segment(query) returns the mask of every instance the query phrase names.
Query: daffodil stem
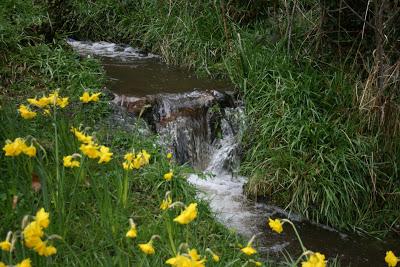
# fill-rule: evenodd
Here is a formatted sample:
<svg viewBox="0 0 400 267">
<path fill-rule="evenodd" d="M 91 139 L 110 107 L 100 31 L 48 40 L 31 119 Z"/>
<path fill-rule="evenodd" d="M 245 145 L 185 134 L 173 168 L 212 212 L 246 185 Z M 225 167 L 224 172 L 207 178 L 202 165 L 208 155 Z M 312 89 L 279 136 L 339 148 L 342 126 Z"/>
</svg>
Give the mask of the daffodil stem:
<svg viewBox="0 0 400 267">
<path fill-rule="evenodd" d="M 63 203 L 62 194 L 63 193 L 62 186 L 60 178 L 59 157 L 59 150 L 58 137 L 57 116 L 56 112 L 57 110 L 54 104 L 53 106 L 53 123 L 54 127 L 55 145 L 55 159 L 56 165 L 55 163 L 56 169 L 56 196 L 57 201 L 56 206 L 61 216 L 60 215 L 61 219 L 63 214 L 64 209 L 59 206 Z"/>
<path fill-rule="evenodd" d="M 124 175 L 123 185 L 123 189 L 122 204 L 125 209 L 127 203 L 128 193 L 129 182 L 127 172 L 125 172 Z"/>
<path fill-rule="evenodd" d="M 186 225 L 186 243 L 189 244 L 189 227 L 190 226 Z"/>
<path fill-rule="evenodd" d="M 177 253 L 176 248 L 174 242 L 172 233 L 172 229 L 169 214 L 168 217 L 166 221 L 166 224 L 168 235 L 169 240 L 171 248 L 175 256 Z"/>
<path fill-rule="evenodd" d="M 307 255 L 312 253 L 312 251 L 306 251 L 304 252 L 299 256 L 294 265 L 295 266 L 297 266 L 300 261 L 301 260 L 303 256 L 307 256 Z"/>
<path fill-rule="evenodd" d="M 297 230 L 295 226 L 290 220 L 286 219 L 282 219 L 283 222 L 289 223 L 292 227 L 294 231 L 299 242 L 302 249 L 303 253 L 306 253 L 307 251 L 307 250 L 303 244 L 303 243 Z"/>
</svg>

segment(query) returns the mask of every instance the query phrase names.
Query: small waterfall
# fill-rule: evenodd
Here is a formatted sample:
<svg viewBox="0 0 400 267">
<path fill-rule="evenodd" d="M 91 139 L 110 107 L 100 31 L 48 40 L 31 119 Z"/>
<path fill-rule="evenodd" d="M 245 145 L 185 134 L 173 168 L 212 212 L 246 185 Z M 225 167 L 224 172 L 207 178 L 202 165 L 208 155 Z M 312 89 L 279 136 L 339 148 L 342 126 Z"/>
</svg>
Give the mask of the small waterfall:
<svg viewBox="0 0 400 267">
<path fill-rule="evenodd" d="M 214 90 L 200 91 L 196 91 L 178 94 L 158 94 L 137 98 L 116 96 L 113 102 L 118 105 L 126 107 L 127 110 L 142 115 L 143 117 L 161 137 L 161 142 L 170 147 L 173 152 L 178 163 L 188 163 L 192 166 L 200 170 L 206 169 L 213 153 L 215 144 L 218 143 L 219 136 L 225 135 L 228 130 L 233 137 L 236 126 L 228 128 L 225 117 L 230 111 L 234 105 L 234 98 L 232 94 L 219 92 Z"/>
</svg>

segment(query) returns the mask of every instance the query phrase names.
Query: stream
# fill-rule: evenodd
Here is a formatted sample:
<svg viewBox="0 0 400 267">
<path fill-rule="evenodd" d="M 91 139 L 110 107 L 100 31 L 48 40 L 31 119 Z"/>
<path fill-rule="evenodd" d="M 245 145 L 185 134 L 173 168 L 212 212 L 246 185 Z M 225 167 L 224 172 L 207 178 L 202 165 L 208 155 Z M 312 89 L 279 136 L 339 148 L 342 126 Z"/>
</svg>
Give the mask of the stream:
<svg viewBox="0 0 400 267">
<path fill-rule="evenodd" d="M 68 43 L 83 56 L 94 56 L 99 57 L 109 79 L 108 86 L 115 94 L 114 103 L 123 107 L 130 113 L 142 116 L 148 123 L 151 129 L 159 134 L 164 144 L 170 144 L 178 163 L 188 163 L 195 168 L 204 172 L 208 178 L 205 179 L 193 174 L 188 177 L 189 182 L 199 189 L 198 197 L 207 199 L 218 220 L 228 227 L 247 238 L 259 233 L 256 244 L 262 257 L 282 257 L 282 253 L 296 256 L 302 253 L 295 235 L 288 225 L 284 226 L 284 232 L 280 234 L 274 233 L 268 229 L 266 223 L 269 217 L 278 218 L 289 218 L 295 223 L 306 247 L 311 250 L 321 252 L 331 259 L 337 257 L 342 266 L 385 266 L 384 259 L 386 250 L 400 250 L 400 241 L 382 241 L 339 232 L 327 226 L 312 223 L 298 215 L 288 212 L 277 206 L 252 201 L 246 198 L 243 191 L 247 178 L 238 174 L 240 160 L 239 156 L 241 135 L 245 127 L 245 117 L 242 103 L 235 94 L 233 87 L 229 82 L 220 80 L 201 79 L 189 71 L 169 66 L 163 63 L 157 55 L 146 53 L 128 46 L 104 42 L 87 42 L 68 39 Z"/>
</svg>

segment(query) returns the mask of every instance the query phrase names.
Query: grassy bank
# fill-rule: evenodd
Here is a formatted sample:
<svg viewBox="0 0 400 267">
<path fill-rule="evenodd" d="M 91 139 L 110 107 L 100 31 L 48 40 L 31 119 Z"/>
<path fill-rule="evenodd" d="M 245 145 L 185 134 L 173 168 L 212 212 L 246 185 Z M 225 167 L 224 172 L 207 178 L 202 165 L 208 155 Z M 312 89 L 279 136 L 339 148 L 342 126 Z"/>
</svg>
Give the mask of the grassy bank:
<svg viewBox="0 0 400 267">
<path fill-rule="evenodd" d="M 249 129 L 245 137 L 243 173 L 249 176 L 248 193 L 267 197 L 281 206 L 305 215 L 312 220 L 329 224 L 342 229 L 353 229 L 378 235 L 387 233 L 399 220 L 399 182 L 397 170 L 398 138 L 391 139 L 390 149 L 384 149 L 386 136 L 380 132 L 379 127 L 365 127 L 369 123 L 359 112 L 355 88 L 360 79 L 354 71 L 337 63 L 328 64 L 327 61 L 335 62 L 331 52 L 313 50 L 316 39 L 307 39 L 308 34 L 318 23 L 318 15 L 312 7 L 305 8 L 302 15 L 293 17 L 290 47 L 287 38 L 287 19 L 284 13 L 276 12 L 271 18 L 268 5 L 264 11 L 252 17 L 246 11 L 250 6 L 234 5 L 230 7 L 219 1 L 190 2 L 186 1 L 139 1 L 134 3 L 106 1 L 96 2 L 69 1 L 65 8 L 70 11 L 60 17 L 60 28 L 78 39 L 104 40 L 129 43 L 162 55 L 167 63 L 184 65 L 196 69 L 201 73 L 216 76 L 227 75 L 239 89 L 245 101 Z"/>
</svg>

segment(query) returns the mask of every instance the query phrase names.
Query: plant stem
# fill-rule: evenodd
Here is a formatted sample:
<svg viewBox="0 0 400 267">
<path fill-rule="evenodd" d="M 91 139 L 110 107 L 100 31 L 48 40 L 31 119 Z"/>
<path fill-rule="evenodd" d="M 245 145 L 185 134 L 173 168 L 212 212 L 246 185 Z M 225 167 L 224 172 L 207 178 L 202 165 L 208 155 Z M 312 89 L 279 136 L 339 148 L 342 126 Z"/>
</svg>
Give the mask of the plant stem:
<svg viewBox="0 0 400 267">
<path fill-rule="evenodd" d="M 294 231 L 299 242 L 302 249 L 303 253 L 306 253 L 307 251 L 307 250 L 303 244 L 303 243 L 297 230 L 295 226 L 290 220 L 286 219 L 282 219 L 283 222 L 285 222 L 289 223 L 292 227 Z"/>
</svg>

